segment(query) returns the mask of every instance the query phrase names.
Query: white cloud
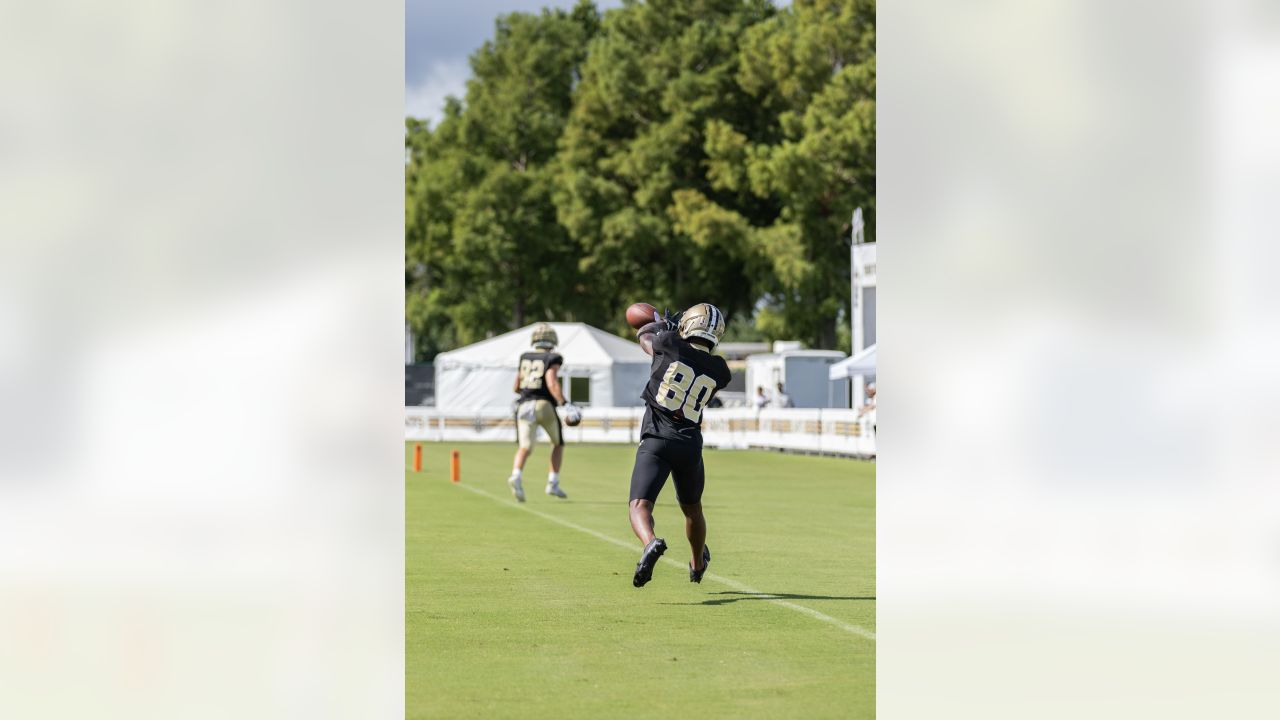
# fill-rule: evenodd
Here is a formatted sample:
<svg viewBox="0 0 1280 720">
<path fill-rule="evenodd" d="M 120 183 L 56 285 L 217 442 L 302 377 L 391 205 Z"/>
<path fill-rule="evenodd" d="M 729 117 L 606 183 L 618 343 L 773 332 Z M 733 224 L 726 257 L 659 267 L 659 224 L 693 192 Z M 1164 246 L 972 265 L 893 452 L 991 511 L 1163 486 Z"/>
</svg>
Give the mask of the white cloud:
<svg viewBox="0 0 1280 720">
<path fill-rule="evenodd" d="M 406 115 L 431 121 L 433 126 L 441 120 L 446 97 L 452 95 L 461 98 L 465 93 L 465 84 L 470 72 L 467 60 L 434 61 L 419 84 L 407 86 L 405 90 L 405 111 Z"/>
</svg>

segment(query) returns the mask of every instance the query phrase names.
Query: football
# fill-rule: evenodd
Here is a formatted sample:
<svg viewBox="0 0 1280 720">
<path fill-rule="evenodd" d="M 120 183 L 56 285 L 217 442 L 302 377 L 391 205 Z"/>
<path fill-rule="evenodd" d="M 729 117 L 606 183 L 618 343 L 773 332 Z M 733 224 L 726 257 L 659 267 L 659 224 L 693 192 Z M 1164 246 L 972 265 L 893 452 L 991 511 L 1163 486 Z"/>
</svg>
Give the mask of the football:
<svg viewBox="0 0 1280 720">
<path fill-rule="evenodd" d="M 647 303 L 640 302 L 630 305 L 626 311 L 626 319 L 628 324 L 633 328 L 638 330 L 645 325 L 654 321 L 654 316 L 657 311 L 655 307 Z"/>
<path fill-rule="evenodd" d="M 570 404 L 566 404 L 563 409 L 564 421 L 565 425 L 572 427 L 579 425 L 582 419 L 582 412 L 576 405 Z"/>
</svg>

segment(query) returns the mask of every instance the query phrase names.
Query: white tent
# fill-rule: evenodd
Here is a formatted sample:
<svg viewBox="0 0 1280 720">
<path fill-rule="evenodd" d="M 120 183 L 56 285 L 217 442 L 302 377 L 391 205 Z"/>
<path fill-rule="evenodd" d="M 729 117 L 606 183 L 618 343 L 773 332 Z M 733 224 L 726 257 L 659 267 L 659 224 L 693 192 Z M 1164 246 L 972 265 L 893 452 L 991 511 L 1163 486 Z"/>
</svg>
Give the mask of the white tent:
<svg viewBox="0 0 1280 720">
<path fill-rule="evenodd" d="M 840 362 L 829 367 L 829 378 L 833 380 L 861 375 L 876 375 L 876 345 L 873 344 L 860 352 Z"/>
<path fill-rule="evenodd" d="M 531 350 L 532 325 L 467 346 L 437 355 L 434 362 L 436 406 L 443 410 L 467 410 L 509 408 L 516 397 L 512 390 L 520 355 Z M 637 344 L 582 323 L 550 323 L 557 333 L 559 342 L 555 351 L 563 356 L 564 364 L 559 374 L 567 394 L 571 378 L 589 378 L 590 405 L 594 407 L 638 406 L 642 403 L 640 396 L 648 379 L 651 358 Z"/>
</svg>

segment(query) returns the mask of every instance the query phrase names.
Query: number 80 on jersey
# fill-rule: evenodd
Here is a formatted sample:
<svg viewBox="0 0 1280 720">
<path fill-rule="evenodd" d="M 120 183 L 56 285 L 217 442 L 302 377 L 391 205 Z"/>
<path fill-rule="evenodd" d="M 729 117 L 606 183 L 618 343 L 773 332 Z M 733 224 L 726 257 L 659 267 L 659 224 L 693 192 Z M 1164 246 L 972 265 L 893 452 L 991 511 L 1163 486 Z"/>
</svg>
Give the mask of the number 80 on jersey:
<svg viewBox="0 0 1280 720">
<path fill-rule="evenodd" d="M 715 382 L 709 375 L 695 375 L 692 367 L 677 361 L 668 366 L 657 394 L 657 400 L 665 408 L 673 412 L 682 412 L 684 417 L 695 423 L 699 422 L 706 401 L 715 388 Z"/>
</svg>

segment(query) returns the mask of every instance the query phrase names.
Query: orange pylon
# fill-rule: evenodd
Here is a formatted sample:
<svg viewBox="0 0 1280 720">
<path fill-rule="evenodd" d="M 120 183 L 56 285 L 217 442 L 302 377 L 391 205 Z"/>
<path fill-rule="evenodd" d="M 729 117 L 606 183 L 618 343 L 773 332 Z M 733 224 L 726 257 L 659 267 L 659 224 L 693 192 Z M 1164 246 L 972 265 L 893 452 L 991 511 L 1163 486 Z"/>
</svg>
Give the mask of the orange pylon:
<svg viewBox="0 0 1280 720">
<path fill-rule="evenodd" d="M 451 481 L 455 483 L 460 483 L 460 452 L 454 449 L 451 453 Z"/>
<path fill-rule="evenodd" d="M 415 443 L 414 449 L 413 472 L 422 472 L 423 456 L 423 452 L 421 443 Z"/>
</svg>

